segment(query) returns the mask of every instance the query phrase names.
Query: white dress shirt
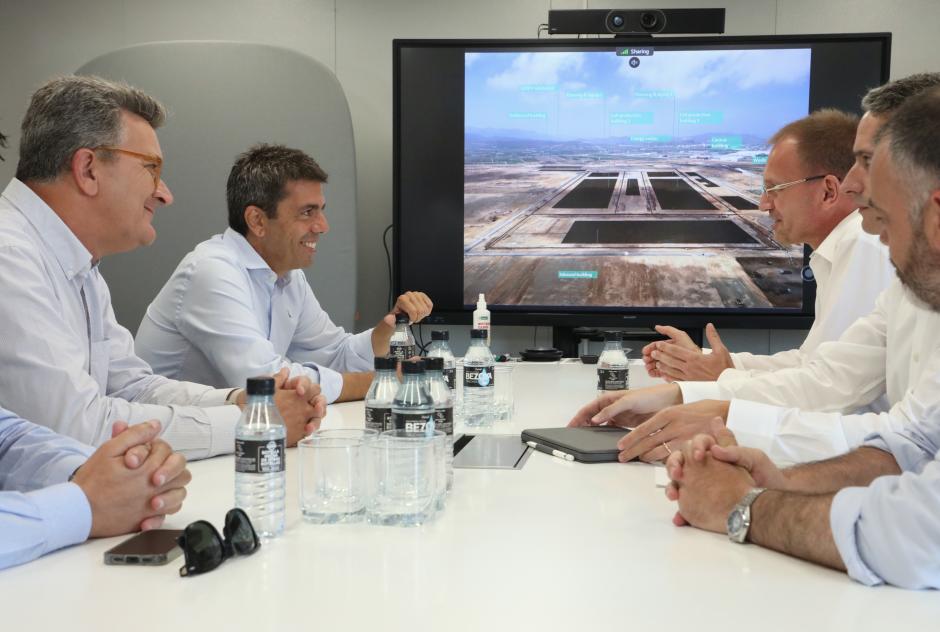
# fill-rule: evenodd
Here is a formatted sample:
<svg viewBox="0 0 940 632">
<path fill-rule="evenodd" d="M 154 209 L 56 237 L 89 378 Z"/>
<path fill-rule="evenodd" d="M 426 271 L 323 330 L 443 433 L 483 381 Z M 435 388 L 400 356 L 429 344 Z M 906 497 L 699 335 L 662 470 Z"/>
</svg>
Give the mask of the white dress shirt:
<svg viewBox="0 0 940 632">
<path fill-rule="evenodd" d="M 241 413 L 236 406 L 223 405 L 228 392 L 197 384 L 173 381 L 153 374 L 149 366 L 134 354 L 131 334 L 116 322 L 107 286 L 89 252 L 49 206 L 22 182 L 13 179 L 0 197 L 0 361 L 0 403 L 31 420 L 90 445 L 99 445 L 110 438 L 112 422 L 123 420 L 133 424 L 155 418 L 162 423 L 164 440 L 191 459 L 232 452 L 234 445 L 234 427 Z"/>
<path fill-rule="evenodd" d="M 843 489 L 836 494 L 830 508 L 830 524 L 835 543 L 849 575 L 855 580 L 868 585 L 886 583 L 912 589 L 932 588 L 940 590 L 940 398 L 935 397 L 919 401 L 923 407 L 904 429 L 896 433 L 880 432 L 867 438 L 866 445 L 891 452 L 903 473 L 899 475 L 879 477 L 867 487 L 852 487 Z"/>
<path fill-rule="evenodd" d="M 330 403 L 338 399 L 343 383 L 340 372 L 372 371 L 374 364 L 370 330 L 355 335 L 334 324 L 315 298 L 302 270 L 293 270 L 280 279 L 242 235 L 230 228 L 223 233 L 203 242 L 184 258 L 147 310 L 136 335 L 136 350 L 160 375 L 219 386 L 244 383 L 249 376 L 276 372 L 282 367 L 288 367 L 292 377 L 301 374 L 320 384 L 321 391 Z"/>
<path fill-rule="evenodd" d="M 815 318 L 812 326 L 800 347 L 770 355 L 757 355 L 749 353 L 731 353 L 734 368 L 723 371 L 718 381 L 736 380 L 753 376 L 761 372 L 801 366 L 805 360 L 821 343 L 836 340 L 857 319 L 871 312 L 879 295 L 896 277 L 887 247 L 880 243 L 878 237 L 863 232 L 861 214 L 856 210 L 845 217 L 829 234 L 810 256 L 809 264 L 816 281 Z"/>
<path fill-rule="evenodd" d="M 858 320 L 836 341 L 821 344 L 802 367 L 771 372 L 746 380 L 727 382 L 685 382 L 679 384 L 685 402 L 712 399 L 732 400 L 728 415 L 728 426 L 742 444 L 762 449 L 776 462 L 783 464 L 808 461 L 835 456 L 860 445 L 869 434 L 904 430 L 915 420 L 921 420 L 940 403 L 940 314 L 930 310 L 896 280 L 878 299 L 873 313 Z M 868 404 L 885 393 L 891 410 L 879 413 L 846 414 Z"/>
<path fill-rule="evenodd" d="M 92 511 L 88 500 L 79 486 L 67 481 L 77 468 L 83 464 L 94 450 L 70 438 L 59 435 L 46 428 L 30 423 L 0 407 L 0 537 L 0 569 L 26 562 L 57 549 L 86 540 L 92 525 Z"/>
</svg>

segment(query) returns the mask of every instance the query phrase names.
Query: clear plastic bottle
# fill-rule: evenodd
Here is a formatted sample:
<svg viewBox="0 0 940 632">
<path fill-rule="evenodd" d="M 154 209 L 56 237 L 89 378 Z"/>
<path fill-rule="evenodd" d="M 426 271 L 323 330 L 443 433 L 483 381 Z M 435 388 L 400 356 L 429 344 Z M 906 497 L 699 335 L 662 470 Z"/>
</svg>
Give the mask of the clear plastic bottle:
<svg viewBox="0 0 940 632">
<path fill-rule="evenodd" d="M 409 318 L 407 314 L 397 314 L 395 321 L 396 323 L 395 330 L 390 339 L 390 345 L 389 356 L 394 358 L 400 362 L 408 359 L 416 355 L 416 347 L 414 338 L 411 333 L 409 326 Z"/>
<path fill-rule="evenodd" d="M 469 426 L 487 426 L 492 424 L 494 420 L 493 404 L 495 385 L 494 358 L 487 344 L 487 330 L 479 329 L 472 329 L 471 334 L 471 343 L 464 357 L 463 404 L 463 419 L 465 424 Z"/>
<path fill-rule="evenodd" d="M 444 432 L 447 436 L 445 459 L 447 478 L 447 490 L 451 491 L 453 484 L 453 449 L 454 427 L 454 395 L 443 376 L 444 358 L 438 357 L 428 357 L 426 361 L 426 373 L 428 380 L 428 390 L 434 406 L 435 424 L 435 429 Z"/>
<path fill-rule="evenodd" d="M 446 330 L 435 330 L 431 332 L 431 344 L 427 352 L 427 358 L 438 357 L 443 358 L 443 378 L 452 392 L 456 390 L 456 362 L 455 357 L 448 344 L 449 338 L 449 332 Z"/>
<path fill-rule="evenodd" d="M 258 535 L 264 539 L 278 537 L 283 533 L 285 525 L 285 464 L 286 430 L 283 419 L 274 403 L 275 384 L 273 378 L 265 376 L 247 379 L 247 403 L 235 430 L 235 505 L 246 511 Z"/>
<path fill-rule="evenodd" d="M 607 391 L 629 389 L 628 361 L 622 345 L 622 333 L 618 331 L 608 331 L 604 333 L 605 345 L 599 357 L 597 366 L 598 384 L 598 393 L 602 394 Z"/>
<path fill-rule="evenodd" d="M 426 385 L 426 380 L 423 361 L 404 361 L 402 364 L 403 380 L 398 389 L 392 404 L 391 416 L 392 428 L 409 432 L 424 434 L 428 429 L 429 422 L 433 430 L 434 418 L 434 406 Z"/>
<path fill-rule="evenodd" d="M 391 410 L 393 401 L 400 385 L 396 375 L 397 360 L 392 357 L 376 357 L 374 360 L 375 376 L 365 397 L 365 428 L 375 430 L 380 433 L 393 428 L 391 421 Z"/>
</svg>

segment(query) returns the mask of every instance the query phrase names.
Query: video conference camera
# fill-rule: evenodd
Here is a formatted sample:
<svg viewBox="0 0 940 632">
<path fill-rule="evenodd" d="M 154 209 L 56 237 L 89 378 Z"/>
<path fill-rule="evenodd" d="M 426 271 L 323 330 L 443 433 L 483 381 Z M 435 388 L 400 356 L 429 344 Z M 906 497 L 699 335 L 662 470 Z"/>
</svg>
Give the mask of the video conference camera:
<svg viewBox="0 0 940 632">
<path fill-rule="evenodd" d="M 574 10 L 550 10 L 548 20 L 548 33 L 553 34 L 612 34 L 616 36 L 664 34 L 691 34 L 724 33 L 725 8 L 707 8 L 703 9 L 600 9 Z"/>
</svg>

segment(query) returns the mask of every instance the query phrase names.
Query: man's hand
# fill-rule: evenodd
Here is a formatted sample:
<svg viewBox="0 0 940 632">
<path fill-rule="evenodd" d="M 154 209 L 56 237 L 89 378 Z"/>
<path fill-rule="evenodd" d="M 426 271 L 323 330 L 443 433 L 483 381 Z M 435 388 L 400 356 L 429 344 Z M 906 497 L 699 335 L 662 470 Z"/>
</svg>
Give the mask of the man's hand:
<svg viewBox="0 0 940 632">
<path fill-rule="evenodd" d="M 678 501 L 679 509 L 672 522 L 680 527 L 687 524 L 719 533 L 725 533 L 727 529 L 727 518 L 733 508 L 752 487 L 759 486 L 745 469 L 719 460 L 706 451 L 696 459 L 694 442 L 688 440 L 680 450 L 675 450 L 667 461 L 667 471 L 672 482 L 667 486 L 666 495 L 670 500 Z"/>
<path fill-rule="evenodd" d="M 715 381 L 725 369 L 734 368 L 730 353 L 723 344 L 714 326 L 710 323 L 706 326 L 705 333 L 713 351 L 709 354 L 703 353 L 701 349 L 695 345 L 685 332 L 671 327 L 657 326 L 656 330 L 661 334 L 669 336 L 670 340 L 650 343 L 643 350 L 644 363 L 651 377 L 661 377 L 667 381 Z"/>
<path fill-rule="evenodd" d="M 433 308 L 433 304 L 429 297 L 422 292 L 407 292 L 398 297 L 392 311 L 381 320 L 372 331 L 372 343 L 373 351 L 376 356 L 383 356 L 389 353 L 389 341 L 395 329 L 395 316 L 400 313 L 407 314 L 411 323 L 419 322 L 429 315 Z"/>
<path fill-rule="evenodd" d="M 274 377 L 276 389 L 274 399 L 275 403 L 285 422 L 288 448 L 295 446 L 300 439 L 317 429 L 326 413 L 326 401 L 324 396 L 320 395 L 318 386 L 313 384 L 305 377 L 289 379 L 289 371 L 283 367 Z"/>
<path fill-rule="evenodd" d="M 730 401 L 703 400 L 689 404 L 671 406 L 655 414 L 621 439 L 618 444 L 621 452 L 618 458 L 622 462 L 627 462 L 635 458 L 648 462 L 663 461 L 682 444 L 698 434 L 711 432 L 714 427 L 713 420 L 718 419 L 722 425 L 726 422 Z"/>
<path fill-rule="evenodd" d="M 160 428 L 159 422 L 149 421 L 125 428 L 103 445 L 76 471 L 73 480 L 82 490 L 88 499 L 92 512 L 91 537 L 103 537 L 124 534 L 140 529 L 146 530 L 160 527 L 165 516 L 179 511 L 186 494 L 185 487 L 192 478 L 185 466 L 185 458 L 171 449 L 165 442 L 156 438 Z M 132 449 L 147 444 L 149 448 L 145 460 L 135 469 L 128 469 L 125 463 L 126 454 Z"/>
<path fill-rule="evenodd" d="M 681 402 L 681 393 L 677 386 L 668 384 L 627 391 L 613 391 L 605 393 L 580 409 L 569 422 L 569 427 L 609 424 L 622 427 L 632 427 L 643 422 L 653 414 L 664 408 Z"/>
</svg>

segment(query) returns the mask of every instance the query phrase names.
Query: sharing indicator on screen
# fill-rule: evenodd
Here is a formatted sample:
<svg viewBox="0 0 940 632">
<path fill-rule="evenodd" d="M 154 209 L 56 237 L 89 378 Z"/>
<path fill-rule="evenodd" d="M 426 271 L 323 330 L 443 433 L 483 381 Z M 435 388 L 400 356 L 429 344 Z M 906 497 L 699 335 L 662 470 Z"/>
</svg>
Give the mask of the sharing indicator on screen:
<svg viewBox="0 0 940 632">
<path fill-rule="evenodd" d="M 558 270 L 558 280 L 593 280 L 598 278 L 598 272 L 591 270 Z"/>
</svg>

